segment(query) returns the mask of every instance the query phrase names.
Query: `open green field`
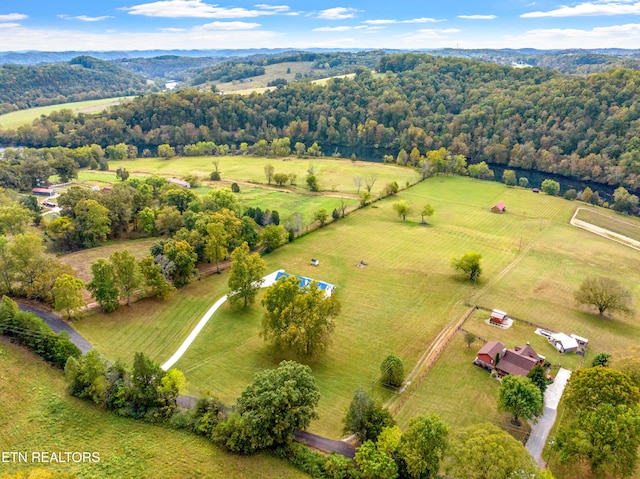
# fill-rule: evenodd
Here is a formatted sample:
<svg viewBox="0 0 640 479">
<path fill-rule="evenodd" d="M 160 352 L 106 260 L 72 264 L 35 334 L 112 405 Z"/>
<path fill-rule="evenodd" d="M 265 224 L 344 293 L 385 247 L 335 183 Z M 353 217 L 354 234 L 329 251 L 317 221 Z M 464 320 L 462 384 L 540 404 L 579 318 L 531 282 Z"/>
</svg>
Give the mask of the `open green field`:
<svg viewBox="0 0 640 479">
<path fill-rule="evenodd" d="M 276 173 L 297 174 L 297 189 L 307 190 L 305 180 L 308 170 L 313 167 L 322 192 L 356 193 L 354 178 L 363 177 L 361 191 L 365 189 L 365 179 L 373 174 L 377 177 L 371 193 L 375 198 L 388 182 L 397 181 L 400 186 L 417 181 L 419 177 L 417 172 L 413 169 L 384 164 L 358 161 L 354 163 L 348 160 L 327 158 L 313 159 L 281 158 L 262 158 L 250 156 L 227 156 L 225 157 L 178 157 L 168 160 L 157 158 L 142 158 L 133 160 L 113 161 L 109 163 L 111 170 L 116 171 L 118 167 L 123 167 L 133 174 L 154 174 L 166 177 L 183 177 L 192 173 L 206 179 L 214 169 L 213 161 L 218 160 L 223 183 L 238 182 L 242 190 L 243 183 L 253 183 L 266 185 L 267 181 L 264 172 L 265 165 L 272 165 Z M 211 186 L 218 186 L 219 182 L 212 182 Z"/>
<path fill-rule="evenodd" d="M 118 97 L 116 98 L 111 98 L 59 104 L 32 108 L 8 113 L 0 116 L 0 128 L 9 129 L 14 129 L 26 124 L 30 124 L 36 119 L 43 115 L 47 115 L 55 111 L 66 109 L 72 110 L 74 114 L 81 113 L 96 113 L 105 110 L 107 107 L 117 105 L 128 97 Z"/>
<path fill-rule="evenodd" d="M 60 256 L 59 258 L 62 263 L 67 264 L 74 268 L 78 275 L 83 281 L 87 282 L 92 279 L 91 270 L 91 264 L 98 259 L 103 258 L 107 259 L 113 252 L 128 249 L 136 258 L 141 259 L 150 253 L 150 248 L 159 238 L 146 238 L 144 239 L 123 241 L 115 241 L 96 248 L 92 248 Z"/>
<path fill-rule="evenodd" d="M 296 73 L 304 74 L 310 72 L 314 62 L 284 62 L 265 66 L 265 74 L 248 78 L 249 81 L 244 82 L 241 80 L 225 83 L 217 83 L 216 87 L 218 91 L 223 91 L 226 93 L 243 93 L 267 88 L 268 83 L 276 79 L 281 78 L 285 79 L 290 82 L 294 81 Z"/>
<path fill-rule="evenodd" d="M 581 207 L 576 216 L 576 219 L 584 221 L 599 227 L 628 237 L 640 242 L 640 219 L 623 215 L 609 210 L 605 210 L 601 208 L 596 209 L 589 209 Z"/>
<path fill-rule="evenodd" d="M 192 478 L 208 477 L 269 478 L 299 478 L 306 477 L 283 462 L 267 455 L 261 455 L 248 457 L 229 454 L 212 445 L 210 441 L 182 431 L 171 430 L 124 418 L 98 408 L 94 404 L 68 396 L 62 371 L 51 367 L 26 350 L 11 344 L 5 337 L 0 337 L 0 396 L 2 400 L 2 413 L 0 417 L 0 443 L 3 451 L 32 452 L 68 452 L 83 451 L 99 453 L 100 463 L 0 463 L 0 477 L 33 468 L 45 469 L 56 477 L 64 473 L 80 478 L 165 478 L 169 477 Z"/>
<path fill-rule="evenodd" d="M 245 186 L 241 190 L 237 195 L 244 207 L 259 207 L 278 211 L 282 220 L 294 213 L 298 213 L 304 216 L 306 225 L 314 221 L 314 213 L 323 208 L 327 210 L 330 215 L 333 209 L 339 209 L 341 200 L 337 195 L 296 194 L 288 191 L 284 191 L 265 188 L 260 188 Z M 359 203 L 355 198 L 344 197 L 348 208 Z"/>
<path fill-rule="evenodd" d="M 635 251 L 568 225 L 576 203 L 494 183 L 458 177 L 438 177 L 427 180 L 398 195 L 415 207 L 405 223 L 397 219 L 391 207 L 396 198 L 380 201 L 266 256 L 269 271 L 280 269 L 334 283 L 343 306 L 329 352 L 318 360 L 308 361 L 321 387 L 320 420 L 312 424 L 311 431 L 340 438 L 342 416 L 357 386 L 370 390 L 379 373 L 379 363 L 391 352 L 401 357 L 409 371 L 444 326 L 461 317 L 471 303 L 504 310 L 512 315 L 566 333 L 575 333 L 591 340 L 586 361 L 599 351 L 613 351 L 632 345 L 640 339 L 640 328 L 632 317 L 601 318 L 574 304 L 573 293 L 587 274 L 606 274 L 624 281 L 638 303 L 640 291 L 640 258 Z M 97 314 L 78 322 L 79 331 L 111 359 L 132 356 L 134 351 L 148 351 L 159 363 L 168 359 L 208 307 L 226 292 L 226 274 L 193 283 L 165 303 L 140 303 L 108 316 Z M 191 393 L 213 392 L 230 405 L 260 369 L 274 366 L 287 355 L 274 351 L 259 337 L 261 309 L 258 303 L 248 311 L 234 310 L 225 305 L 216 313 L 176 366 L 185 372 Z M 414 415 L 436 412 L 455 427 L 474 423 L 481 417 L 507 428 L 508 415 L 495 412 L 497 384 L 471 362 L 481 343 L 468 350 L 457 336 L 397 416 L 402 426 Z M 488 340 L 501 339 L 510 347 L 529 341 L 554 364 L 576 367 L 579 357 L 558 355 L 532 328 L 519 324 L 507 331 L 485 325 L 479 312 L 468 321 L 468 328 Z M 470 251 L 482 253 L 483 276 L 476 286 L 452 273 L 450 259 Z M 419 209 L 428 202 L 436 208 L 428 226 L 420 225 Z M 502 215 L 491 213 L 489 208 L 499 201 L 505 201 L 508 212 Z M 374 390 L 376 397 L 384 402 L 394 394 L 377 386 Z M 310 258 L 320 259 L 320 266 L 314 269 L 309 263 Z M 364 259 L 367 267 L 354 267 Z"/>
</svg>

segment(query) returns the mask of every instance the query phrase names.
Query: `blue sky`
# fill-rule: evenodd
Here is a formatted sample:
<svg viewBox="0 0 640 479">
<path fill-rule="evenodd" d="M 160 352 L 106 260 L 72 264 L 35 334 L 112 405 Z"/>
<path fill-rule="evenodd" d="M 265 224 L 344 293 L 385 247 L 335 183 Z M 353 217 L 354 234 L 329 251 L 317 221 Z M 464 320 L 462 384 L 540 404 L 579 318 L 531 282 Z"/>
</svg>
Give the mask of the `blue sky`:
<svg viewBox="0 0 640 479">
<path fill-rule="evenodd" d="M 502 1 L 446 0 L 436 2 L 432 0 L 346 0 L 306 2 L 298 0 L 269 2 L 237 0 L 217 3 L 206 0 L 85 0 L 1 0 L 0 5 L 0 51 L 38 50 L 53 51 L 76 50 L 115 50 L 315 47 L 338 48 L 522 48 L 527 47 L 545 49 L 622 47 L 640 49 L 640 0 L 592 0 L 584 2 L 562 3 L 552 0 L 508 0 Z"/>
</svg>

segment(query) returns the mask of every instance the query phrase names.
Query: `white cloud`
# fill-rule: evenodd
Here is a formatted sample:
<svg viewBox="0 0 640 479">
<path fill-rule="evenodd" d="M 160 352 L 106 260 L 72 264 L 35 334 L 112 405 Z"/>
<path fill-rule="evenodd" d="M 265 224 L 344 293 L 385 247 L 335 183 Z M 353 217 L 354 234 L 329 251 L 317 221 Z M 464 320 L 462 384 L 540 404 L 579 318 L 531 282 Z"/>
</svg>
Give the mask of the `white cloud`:
<svg viewBox="0 0 640 479">
<path fill-rule="evenodd" d="M 14 21 L 23 20 L 27 18 L 28 18 L 28 16 L 24 14 L 16 13 L 13 13 L 9 14 L 0 14 L 0 22 Z"/>
<path fill-rule="evenodd" d="M 374 25 L 397 24 L 405 24 L 428 23 L 433 23 L 445 21 L 446 20 L 440 20 L 432 18 L 423 17 L 419 18 L 405 20 L 379 19 L 371 20 L 366 20 L 362 22 L 364 23 Z"/>
<path fill-rule="evenodd" d="M 256 4 L 255 7 L 261 10 L 274 11 L 272 12 L 280 13 L 284 13 L 290 11 L 290 7 L 286 5 L 276 5 L 260 4 Z"/>
<path fill-rule="evenodd" d="M 497 18 L 497 16 L 495 15 L 481 15 L 476 14 L 472 15 L 460 15 L 457 17 L 461 19 L 474 20 L 492 20 Z"/>
<path fill-rule="evenodd" d="M 130 7 L 124 7 L 120 9 L 126 11 L 132 15 L 139 15 L 151 17 L 178 18 L 246 18 L 281 13 L 284 6 L 279 6 L 275 7 L 264 5 L 260 9 L 254 10 L 238 7 L 227 8 L 212 4 L 205 3 L 201 0 L 161 0 L 154 2 L 141 4 Z"/>
<path fill-rule="evenodd" d="M 538 11 L 525 13 L 519 16 L 523 18 L 558 17 L 595 16 L 630 15 L 640 15 L 640 2 L 630 3 L 619 0 L 620 1 L 591 2 L 583 3 L 572 6 L 562 6 L 556 9 L 548 11 Z"/>
<path fill-rule="evenodd" d="M 187 30 L 183 28 L 167 27 L 169 28 L 161 28 L 160 31 L 165 32 L 183 32 Z"/>
<path fill-rule="evenodd" d="M 319 27 L 312 30 L 318 32 L 339 32 L 353 30 L 377 31 L 385 27 L 375 27 L 364 25 L 360 25 L 356 26 L 346 26 L 324 27 Z"/>
<path fill-rule="evenodd" d="M 512 48 L 532 47 L 542 49 L 558 48 L 558 46 L 565 48 L 614 48 L 622 46 L 626 48 L 638 48 L 640 44 L 640 24 L 634 23 L 586 29 L 537 29 L 527 31 L 519 35 L 505 36 L 502 44 L 510 44 Z"/>
<path fill-rule="evenodd" d="M 201 28 L 212 30 L 236 31 L 239 30 L 248 30 L 257 28 L 261 26 L 261 24 L 257 23 L 239 22 L 241 21 L 231 22 L 221 22 L 218 21 L 202 25 Z"/>
<path fill-rule="evenodd" d="M 321 11 L 316 14 L 317 18 L 328 20 L 340 20 L 347 19 L 355 17 L 355 15 L 359 10 L 352 8 L 338 7 L 327 9 Z"/>
<path fill-rule="evenodd" d="M 64 14 L 59 14 L 61 15 L 57 15 L 57 17 L 62 19 L 69 20 L 78 20 L 86 22 L 97 22 L 105 20 L 105 19 L 114 18 L 113 16 L 100 16 L 92 17 L 84 15 L 75 16 L 71 16 Z"/>
<path fill-rule="evenodd" d="M 114 50 L 130 50 L 133 44 L 139 50 L 168 49 L 197 49 L 220 48 L 255 48 L 257 44 L 263 46 L 286 47 L 291 45 L 290 41 L 279 41 L 282 36 L 279 32 L 260 30 L 219 30 L 196 27 L 181 32 L 173 31 L 141 32 L 120 31 L 114 32 L 87 32 L 76 30 L 17 27 L 11 29 L 11 35 L 0 35 L 0 51 L 38 50 L 49 51 L 69 51 L 69 44 L 80 50 L 105 50 L 106 46 Z"/>
<path fill-rule="evenodd" d="M 4 29 L 20 27 L 21 25 L 17 23 L 0 23 L 0 29 Z"/>
</svg>

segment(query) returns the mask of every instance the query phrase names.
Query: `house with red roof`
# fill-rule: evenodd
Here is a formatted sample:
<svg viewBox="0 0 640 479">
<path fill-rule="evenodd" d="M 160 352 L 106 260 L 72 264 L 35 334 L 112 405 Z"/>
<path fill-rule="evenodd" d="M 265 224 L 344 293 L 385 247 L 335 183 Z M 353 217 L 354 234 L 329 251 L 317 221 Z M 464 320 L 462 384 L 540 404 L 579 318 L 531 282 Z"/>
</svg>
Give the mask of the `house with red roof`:
<svg viewBox="0 0 640 479">
<path fill-rule="evenodd" d="M 526 376 L 537 365 L 543 366 L 545 362 L 545 357 L 536 353 L 529 343 L 522 346 L 517 346 L 512 349 L 507 349 L 501 341 L 490 341 L 483 346 L 477 354 L 474 363 L 482 367 L 491 371 L 495 371 L 500 377 L 509 374 L 521 376 Z"/>
</svg>

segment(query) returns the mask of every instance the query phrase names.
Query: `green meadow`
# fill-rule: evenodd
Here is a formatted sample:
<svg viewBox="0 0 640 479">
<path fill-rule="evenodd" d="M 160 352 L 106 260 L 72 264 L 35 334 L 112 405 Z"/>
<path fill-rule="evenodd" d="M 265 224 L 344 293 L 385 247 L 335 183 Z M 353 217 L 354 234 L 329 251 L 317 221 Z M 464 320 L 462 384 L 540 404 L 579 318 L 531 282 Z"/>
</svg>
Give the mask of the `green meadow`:
<svg viewBox="0 0 640 479">
<path fill-rule="evenodd" d="M 62 371 L 49 366 L 27 350 L 14 345 L 6 338 L 0 336 L 0 396 L 3 400 L 0 418 L 0 436 L 3 451 L 33 452 L 85 451 L 99 454 L 99 462 L 85 463 L 36 463 L 0 462 L 0 477 L 15 474 L 36 468 L 49 472 L 54 477 L 101 478 L 125 477 L 130 478 L 218 478 L 222 477 L 247 478 L 298 478 L 307 477 L 284 462 L 268 455 L 260 455 L 248 457 L 230 454 L 216 447 L 208 440 L 183 431 L 173 430 L 121 417 L 111 412 L 97 408 L 92 403 L 69 396 Z"/>
<path fill-rule="evenodd" d="M 109 98 L 59 104 L 32 108 L 8 113 L 0 116 L 0 128 L 9 129 L 15 129 L 23 125 L 30 125 L 36 119 L 48 115 L 53 112 L 65 109 L 71 110 L 75 113 L 97 113 L 104 110 L 110 106 L 117 105 L 128 97 L 119 97 L 117 98 Z"/>
<path fill-rule="evenodd" d="M 461 317 L 471 303 L 505 310 L 514 316 L 557 330 L 590 338 L 587 362 L 598 351 L 613 351 L 638 342 L 640 331 L 632 317 L 601 318 L 574 303 L 573 292 L 587 274 L 607 274 L 623 280 L 639 298 L 640 260 L 635 251 L 567 224 L 577 203 L 495 183 L 456 177 L 436 177 L 421 183 L 395 197 L 379 201 L 265 256 L 269 271 L 280 269 L 334 283 L 343 307 L 328 352 L 319 358 L 308 361 L 321 387 L 320 420 L 312 424 L 311 431 L 340 438 L 342 416 L 357 386 L 373 391 L 378 400 L 387 401 L 396 394 L 375 385 L 381 362 L 390 352 L 401 357 L 409 371 L 445 325 Z M 159 363 L 168 359 L 211 304 L 227 291 L 225 273 L 194 282 L 165 302 L 141 302 L 110 315 L 95 314 L 77 322 L 78 329 L 109 358 L 130 358 L 138 349 L 150 353 Z M 271 349 L 261 338 L 261 308 L 259 302 L 248 310 L 237 310 L 225 305 L 216 313 L 176 366 L 185 372 L 191 394 L 214 393 L 230 405 L 259 370 L 276 365 L 289 355 Z M 454 426 L 478 422 L 474 409 L 493 412 L 482 415 L 506 428 L 506 414 L 496 412 L 497 385 L 471 362 L 480 343 L 467 350 L 460 338 L 455 338 L 397 416 L 402 426 L 414 415 L 434 411 Z M 519 324 L 507 331 L 487 326 L 476 312 L 465 326 L 489 340 L 500 339 L 509 347 L 529 341 L 553 363 L 576 368 L 580 358 L 558 355 L 533 329 Z M 450 269 L 451 258 L 473 250 L 482 254 L 483 273 L 478 284 L 470 284 Z M 403 223 L 393 212 L 392 204 L 399 198 L 407 200 L 414 210 Z M 419 209 L 428 202 L 436 208 L 427 226 L 420 224 Z M 493 214 L 489 209 L 500 200 L 507 204 L 507 214 Z M 320 259 L 320 267 L 310 266 L 310 258 Z M 369 264 L 364 267 L 356 267 L 362 260 Z"/>
</svg>

